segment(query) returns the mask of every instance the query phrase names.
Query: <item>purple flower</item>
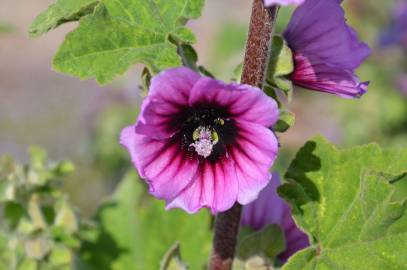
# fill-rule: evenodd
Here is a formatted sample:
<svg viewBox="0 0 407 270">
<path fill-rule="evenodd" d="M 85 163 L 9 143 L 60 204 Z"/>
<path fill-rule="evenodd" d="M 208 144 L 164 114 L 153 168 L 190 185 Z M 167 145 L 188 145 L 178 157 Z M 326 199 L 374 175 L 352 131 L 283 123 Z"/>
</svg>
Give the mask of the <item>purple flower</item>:
<svg viewBox="0 0 407 270">
<path fill-rule="evenodd" d="M 244 225 L 249 226 L 255 230 L 259 230 L 268 225 L 273 224 L 277 224 L 283 229 L 286 240 L 286 250 L 278 257 L 284 262 L 292 255 L 296 252 L 310 245 L 309 244 L 308 236 L 297 227 L 291 215 L 291 208 L 277 195 L 277 189 L 280 184 L 280 178 L 277 173 L 273 173 L 272 181 L 268 185 L 260 194 L 258 198 L 253 202 L 243 207 L 241 224 Z"/>
<path fill-rule="evenodd" d="M 254 200 L 269 181 L 271 176 L 269 170 L 275 159 L 278 151 L 278 143 L 275 135 L 269 128 L 277 121 L 279 114 L 276 102 L 267 96 L 259 89 L 248 85 L 228 84 L 207 77 L 203 77 L 188 68 L 181 67 L 164 71 L 153 78 L 148 96 L 143 102 L 140 115 L 135 125 L 123 129 L 120 141 L 128 150 L 139 173 L 149 185 L 152 195 L 167 202 L 167 208 L 181 208 L 190 213 L 194 213 L 203 207 L 211 208 L 212 213 L 225 211 L 232 207 L 235 202 L 246 204 Z"/>
<path fill-rule="evenodd" d="M 264 2 L 266 6 L 279 5 L 289 5 L 293 4 L 298 5 L 302 4 L 305 0 L 264 0 Z"/>
<path fill-rule="evenodd" d="M 385 32 L 384 32 L 380 38 L 380 45 L 385 46 L 391 45 L 398 44 L 407 49 L 407 0 L 399 0 L 396 4 L 393 14 L 392 23 L 389 29 Z"/>
<path fill-rule="evenodd" d="M 286 30 L 284 35 L 289 47 L 293 50 L 295 69 L 291 76 L 291 79 L 295 85 L 314 90 L 335 94 L 342 97 L 349 98 L 359 97 L 365 93 L 369 82 L 360 82 L 359 78 L 355 75 L 355 69 L 367 58 L 370 53 L 370 49 L 366 44 L 359 41 L 355 31 L 348 26 L 344 17 L 344 12 L 338 0 L 308 0 L 296 9 Z"/>
</svg>

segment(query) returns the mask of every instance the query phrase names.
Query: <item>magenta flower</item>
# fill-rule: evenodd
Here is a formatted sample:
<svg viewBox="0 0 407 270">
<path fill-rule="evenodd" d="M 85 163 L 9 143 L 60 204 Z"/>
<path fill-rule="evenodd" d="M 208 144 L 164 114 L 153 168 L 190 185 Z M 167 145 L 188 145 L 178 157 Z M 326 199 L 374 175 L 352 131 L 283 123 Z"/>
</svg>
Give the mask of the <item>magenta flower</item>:
<svg viewBox="0 0 407 270">
<path fill-rule="evenodd" d="M 305 0 L 264 0 L 265 5 L 268 6 L 277 5 L 281 5 L 286 6 L 284 5 L 289 5 L 293 4 L 298 5 L 302 4 Z"/>
<path fill-rule="evenodd" d="M 148 96 L 143 102 L 140 115 L 135 125 L 123 129 L 120 141 L 128 150 L 139 173 L 149 185 L 152 195 L 167 202 L 167 208 L 179 207 L 190 213 L 194 213 L 203 207 L 211 208 L 212 214 L 230 209 L 236 201 L 242 204 L 246 204 L 254 200 L 269 181 L 271 176 L 269 172 L 278 152 L 278 143 L 275 135 L 269 128 L 277 121 L 279 114 L 276 102 L 267 96 L 259 89 L 248 85 L 228 84 L 207 77 L 203 77 L 188 68 L 181 67 L 164 71 L 153 78 Z"/>
<path fill-rule="evenodd" d="M 348 26 L 344 17 L 344 12 L 338 0 L 306 0 L 303 4 L 296 9 L 286 30 L 284 35 L 289 47 L 293 50 L 295 69 L 291 76 L 291 79 L 295 85 L 314 90 L 335 94 L 342 97 L 349 98 L 361 97 L 367 90 L 368 82 L 360 82 L 359 78 L 355 75 L 355 69 L 370 55 L 370 49 L 366 44 L 359 41 L 355 31 Z"/>
<path fill-rule="evenodd" d="M 256 200 L 249 204 L 243 207 L 242 217 L 241 221 L 242 225 L 248 226 L 255 230 L 259 230 L 270 224 L 277 224 L 283 229 L 286 240 L 286 250 L 278 256 L 284 262 L 292 255 L 298 251 L 310 245 L 309 243 L 308 236 L 297 227 L 291 215 L 291 208 L 277 195 L 277 189 L 280 184 L 280 178 L 277 173 L 273 173 L 272 181 L 268 185 L 260 194 Z"/>
</svg>

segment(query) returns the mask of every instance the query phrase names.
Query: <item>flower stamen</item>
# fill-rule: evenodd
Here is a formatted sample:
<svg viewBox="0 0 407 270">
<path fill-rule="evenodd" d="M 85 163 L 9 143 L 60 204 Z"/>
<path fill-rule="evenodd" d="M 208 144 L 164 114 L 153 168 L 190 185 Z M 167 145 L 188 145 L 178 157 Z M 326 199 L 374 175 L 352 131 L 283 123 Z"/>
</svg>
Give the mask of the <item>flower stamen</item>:
<svg viewBox="0 0 407 270">
<path fill-rule="evenodd" d="M 205 158 L 209 157 L 211 155 L 213 148 L 213 146 L 217 144 L 219 140 L 219 136 L 215 130 L 205 126 L 199 126 L 193 133 L 192 138 L 193 136 L 194 143 L 190 144 L 190 146 L 194 147 L 195 150 L 197 154 Z"/>
</svg>

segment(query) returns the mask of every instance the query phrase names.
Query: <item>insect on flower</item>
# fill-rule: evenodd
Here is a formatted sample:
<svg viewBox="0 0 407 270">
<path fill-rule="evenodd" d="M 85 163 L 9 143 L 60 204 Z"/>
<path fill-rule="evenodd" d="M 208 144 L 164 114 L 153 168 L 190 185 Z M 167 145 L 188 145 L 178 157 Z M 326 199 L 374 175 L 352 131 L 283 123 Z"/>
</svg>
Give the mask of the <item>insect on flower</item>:
<svg viewBox="0 0 407 270">
<path fill-rule="evenodd" d="M 275 101 L 263 93 L 259 88 L 237 84 L 229 84 L 207 77 L 203 77 L 188 68 L 182 67 L 166 70 L 153 78 L 148 96 L 144 101 L 136 124 L 125 128 L 121 134 L 121 144 L 127 148 L 140 175 L 149 185 L 151 195 L 167 201 L 167 208 L 179 207 L 190 213 L 194 213 L 203 207 L 211 208 L 212 213 L 225 211 L 232 207 L 235 202 L 246 204 L 255 199 L 260 191 L 268 184 L 271 176 L 269 170 L 277 156 L 278 144 L 277 138 L 270 128 L 276 123 L 279 115 L 278 107 Z"/>
</svg>

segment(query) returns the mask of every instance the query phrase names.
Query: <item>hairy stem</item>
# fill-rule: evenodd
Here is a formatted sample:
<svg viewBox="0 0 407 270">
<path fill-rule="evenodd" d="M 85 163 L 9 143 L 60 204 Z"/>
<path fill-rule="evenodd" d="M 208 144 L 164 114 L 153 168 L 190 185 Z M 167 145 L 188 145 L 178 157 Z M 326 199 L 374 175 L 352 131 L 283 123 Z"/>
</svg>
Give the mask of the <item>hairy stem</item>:
<svg viewBox="0 0 407 270">
<path fill-rule="evenodd" d="M 271 44 L 271 40 L 279 6 L 274 6 L 270 8 L 265 8 L 263 4 L 263 0 L 254 0 L 249 31 L 245 54 L 241 83 L 247 84 L 261 88 L 263 84 L 267 66 Z"/>
<path fill-rule="evenodd" d="M 235 204 L 231 209 L 225 212 L 218 215 L 216 219 L 215 226 L 214 236 L 213 247 L 209 269 L 212 270 L 230 270 L 232 265 L 235 250 L 237 234 L 238 234 L 241 214 L 241 210 L 242 206 L 239 204 Z"/>
<path fill-rule="evenodd" d="M 265 8 L 262 0 L 254 0 L 252 11 L 249 31 L 245 54 L 241 83 L 248 84 L 253 86 L 262 87 L 264 81 L 270 49 L 273 30 L 278 10 L 277 5 L 270 8 Z M 218 215 L 216 219 L 213 245 L 213 249 L 209 266 L 209 270 L 230 270 L 232 266 L 241 216 L 242 206 L 236 203 L 231 209 Z"/>
</svg>

